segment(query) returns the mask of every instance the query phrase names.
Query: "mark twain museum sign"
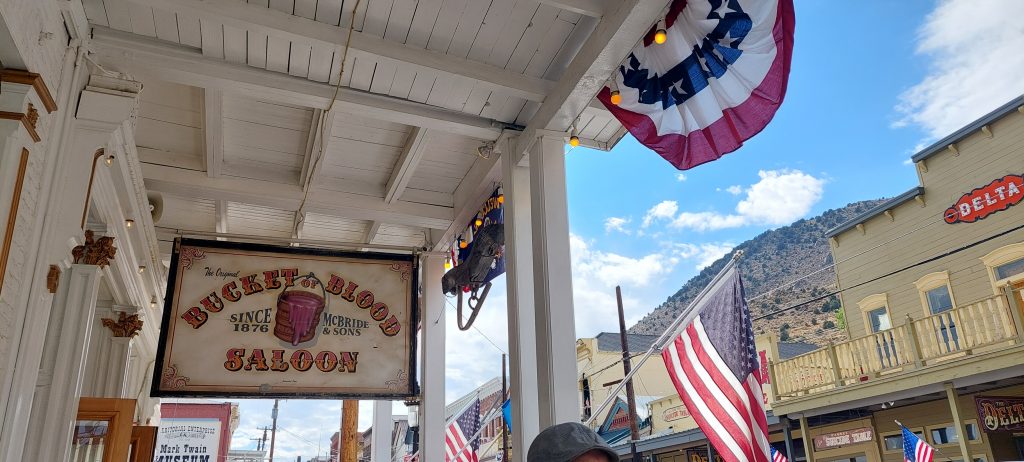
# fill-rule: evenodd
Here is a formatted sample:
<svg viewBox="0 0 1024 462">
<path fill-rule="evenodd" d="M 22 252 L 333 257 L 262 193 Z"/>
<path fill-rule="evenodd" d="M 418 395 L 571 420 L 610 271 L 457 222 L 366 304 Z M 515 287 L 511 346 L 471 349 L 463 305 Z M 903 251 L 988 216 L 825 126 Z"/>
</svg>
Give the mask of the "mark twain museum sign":
<svg viewBox="0 0 1024 462">
<path fill-rule="evenodd" d="M 314 249 L 186 239 L 175 241 L 152 391 L 153 396 L 212 396 L 374 398 L 400 398 L 414 395 L 415 333 L 417 276 L 414 256 L 406 255 L 337 252 Z"/>
</svg>

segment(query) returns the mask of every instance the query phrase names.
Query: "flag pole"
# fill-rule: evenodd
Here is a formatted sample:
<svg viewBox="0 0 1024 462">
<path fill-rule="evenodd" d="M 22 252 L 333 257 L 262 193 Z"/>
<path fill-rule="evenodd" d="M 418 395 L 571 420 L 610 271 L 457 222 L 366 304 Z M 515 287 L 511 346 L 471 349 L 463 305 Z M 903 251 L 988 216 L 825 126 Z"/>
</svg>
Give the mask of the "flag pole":
<svg viewBox="0 0 1024 462">
<path fill-rule="evenodd" d="M 683 322 L 692 320 L 696 308 L 708 294 L 711 288 L 715 286 L 728 271 L 733 268 L 743 252 L 738 250 L 727 263 L 687 306 L 673 322 L 650 347 L 633 367 L 631 371 L 622 379 L 613 391 L 609 393 L 604 401 L 592 413 L 590 417 L 583 424 L 589 426 L 614 399 L 648 359 L 653 355 L 655 351 L 660 351 L 668 339 L 672 338 L 676 331 Z"/>
<path fill-rule="evenodd" d="M 933 451 L 937 452 L 939 454 L 950 462 L 954 462 L 952 458 L 945 454 L 939 449 L 934 446 L 930 445 L 929 446 Z M 900 427 L 908 430 L 910 429 L 906 427 L 901 423 L 897 420 L 894 419 L 894 422 Z M 927 444 L 927 442 L 924 443 Z"/>
</svg>

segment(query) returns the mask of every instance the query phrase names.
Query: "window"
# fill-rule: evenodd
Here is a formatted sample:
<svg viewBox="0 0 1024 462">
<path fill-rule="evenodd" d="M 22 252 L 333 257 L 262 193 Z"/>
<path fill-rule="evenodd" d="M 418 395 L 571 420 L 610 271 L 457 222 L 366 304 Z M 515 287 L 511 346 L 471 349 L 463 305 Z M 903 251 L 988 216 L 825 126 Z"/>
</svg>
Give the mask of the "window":
<svg viewBox="0 0 1024 462">
<path fill-rule="evenodd" d="M 936 314 L 953 309 L 953 304 L 948 287 L 949 286 L 944 285 L 927 291 L 926 294 L 927 303 L 931 314 Z"/>
<path fill-rule="evenodd" d="M 944 445 L 957 444 L 959 441 L 955 426 L 951 425 L 934 428 L 930 429 L 931 442 L 935 445 Z"/>
<path fill-rule="evenodd" d="M 979 428 L 977 422 L 972 420 L 965 422 L 965 434 L 967 441 L 973 442 L 980 441 L 980 435 Z"/>
<path fill-rule="evenodd" d="M 985 265 L 987 266 L 994 291 L 998 295 L 1001 291 L 1002 287 L 1010 283 L 1024 280 L 1024 242 L 1007 245 L 999 248 L 980 258 Z"/>
<path fill-rule="evenodd" d="M 902 442 L 903 443 L 901 431 L 882 435 L 883 443 L 885 452 L 903 452 Z M 921 430 L 914 430 L 913 433 L 924 440 L 924 432 Z"/>
<path fill-rule="evenodd" d="M 883 306 L 867 312 L 871 330 L 872 334 L 873 333 L 892 328 L 887 307 Z"/>
<path fill-rule="evenodd" d="M 1017 275 L 1024 274 L 1024 258 L 1022 258 L 1011 262 L 1000 265 L 994 268 L 995 273 L 998 280 L 1007 279 Z"/>
</svg>

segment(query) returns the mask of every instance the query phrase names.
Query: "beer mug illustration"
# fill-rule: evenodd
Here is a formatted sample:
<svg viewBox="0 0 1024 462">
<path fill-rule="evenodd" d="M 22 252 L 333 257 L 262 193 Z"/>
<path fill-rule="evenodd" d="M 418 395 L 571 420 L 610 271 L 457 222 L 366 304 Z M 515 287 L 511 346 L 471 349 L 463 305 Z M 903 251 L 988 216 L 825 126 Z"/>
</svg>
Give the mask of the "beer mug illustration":
<svg viewBox="0 0 1024 462">
<path fill-rule="evenodd" d="M 312 272 L 307 275 L 296 277 L 294 285 L 285 288 L 278 296 L 275 320 L 274 335 L 278 338 L 295 346 L 313 339 L 315 335 L 318 322 L 327 305 L 327 293 L 322 283 Z"/>
</svg>

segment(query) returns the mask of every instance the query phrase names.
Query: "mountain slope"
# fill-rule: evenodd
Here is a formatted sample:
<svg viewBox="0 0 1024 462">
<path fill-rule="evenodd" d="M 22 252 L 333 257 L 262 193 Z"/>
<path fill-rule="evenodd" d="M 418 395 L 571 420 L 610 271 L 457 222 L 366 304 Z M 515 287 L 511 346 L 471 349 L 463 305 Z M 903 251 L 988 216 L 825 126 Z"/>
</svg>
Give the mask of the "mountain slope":
<svg viewBox="0 0 1024 462">
<path fill-rule="evenodd" d="M 881 203 L 880 199 L 853 203 L 841 208 L 829 210 L 816 217 L 800 220 L 788 226 L 765 232 L 739 245 L 729 254 L 707 267 L 684 284 L 679 290 L 630 329 L 629 333 L 644 334 L 660 334 L 682 310 L 726 263 L 736 251 L 744 251 L 739 265 L 752 315 L 757 316 L 773 312 L 827 293 L 835 289 L 835 274 L 830 266 L 832 262 L 829 245 L 824 235 L 826 231 Z M 834 297 L 808 304 L 778 315 L 768 317 L 754 322 L 755 333 L 773 332 L 785 340 L 804 340 L 821 345 L 844 338 L 844 331 L 840 327 L 835 313 L 839 306 L 838 300 Z M 792 285 L 766 294 L 770 290 L 814 272 L 814 274 Z"/>
</svg>

